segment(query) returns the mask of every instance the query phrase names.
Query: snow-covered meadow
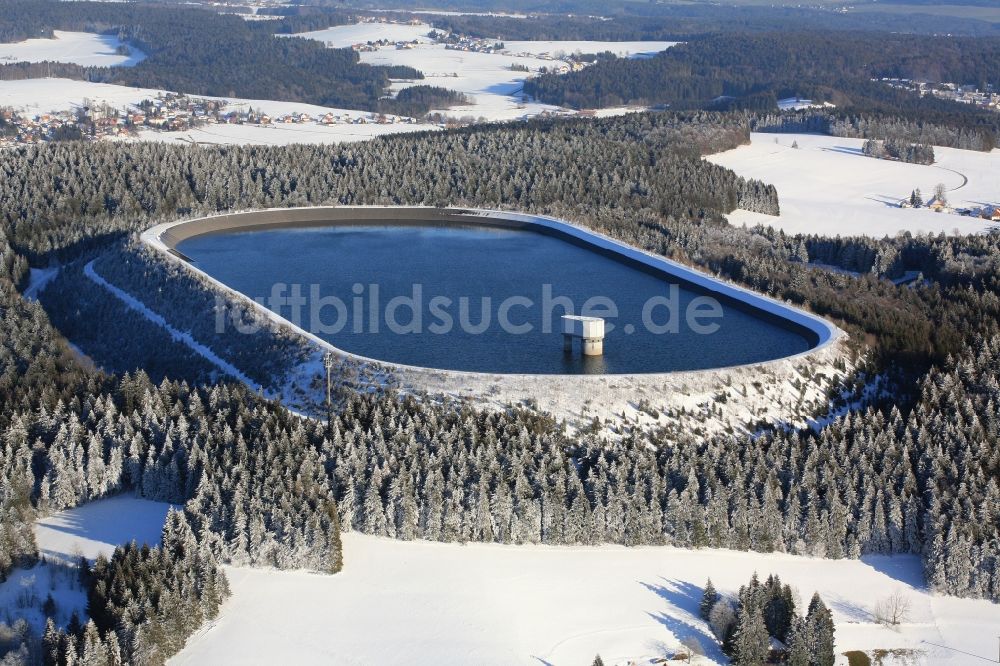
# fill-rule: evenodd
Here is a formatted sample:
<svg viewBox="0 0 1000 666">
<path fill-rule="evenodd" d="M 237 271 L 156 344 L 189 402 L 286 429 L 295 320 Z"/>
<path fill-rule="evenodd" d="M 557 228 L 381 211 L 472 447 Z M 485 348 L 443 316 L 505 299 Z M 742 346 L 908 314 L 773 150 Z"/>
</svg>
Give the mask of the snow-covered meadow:
<svg viewBox="0 0 1000 666">
<path fill-rule="evenodd" d="M 203 99 L 226 100 L 226 111 L 252 109 L 277 117 L 289 114 L 307 114 L 315 119 L 330 113 L 348 120 L 364 120 L 364 123 L 345 122 L 329 125 L 312 122 L 298 124 L 246 125 L 213 124 L 182 131 L 141 130 L 138 137 L 142 140 L 161 141 L 177 143 L 286 145 L 293 143 L 337 143 L 363 140 L 386 134 L 440 129 L 437 125 L 426 123 L 402 123 L 377 124 L 375 113 L 284 101 L 196 96 Z M 41 114 L 76 109 L 86 105 L 104 104 L 123 109 L 135 107 L 141 100 L 154 98 L 167 91 L 57 78 L 0 81 L 0 97 L 6 105 L 26 114 Z"/>
<path fill-rule="evenodd" d="M 222 124 L 208 125 L 183 131 L 167 131 L 145 130 L 140 133 L 139 140 L 202 145 L 244 145 L 337 144 L 368 140 L 379 136 L 441 129 L 438 125 L 425 123 L 403 124 L 379 124 L 375 123 L 359 124 L 346 123 L 327 125 L 316 123 L 299 124 L 251 125 L 232 125 Z"/>
<path fill-rule="evenodd" d="M 673 42 L 523 41 L 510 42 L 502 52 L 489 53 L 448 48 L 428 37 L 434 28 L 427 23 L 411 24 L 362 22 L 288 36 L 316 40 L 335 48 L 386 40 L 392 44 L 360 53 L 361 61 L 373 65 L 408 65 L 424 73 L 423 80 L 394 80 L 390 92 L 421 84 L 439 86 L 467 94 L 470 104 L 437 111 L 450 118 L 493 121 L 518 120 L 544 113 L 573 113 L 568 110 L 526 99 L 522 92 L 525 79 L 543 69 L 569 68 L 566 55 L 610 51 L 622 57 L 641 57 L 671 47 Z M 263 125 L 208 125 L 181 132 L 141 130 L 138 139 L 179 143 L 285 145 L 295 143 L 338 143 L 364 140 L 381 135 L 440 129 L 436 124 L 408 122 L 379 123 L 346 121 L 326 125 L 315 122 Z M 55 78 L 0 82 L 0 98 L 4 105 L 29 115 L 69 111 L 93 104 L 105 104 L 122 109 L 133 108 L 142 99 L 151 99 L 166 91 Z M 56 32 L 56 39 L 36 39 L 14 44 L 0 44 L 0 61 L 57 61 L 91 65 L 133 65 L 146 55 L 133 48 L 130 55 L 118 55 L 116 49 L 121 45 L 115 37 L 88 33 Z M 309 104 L 229 98 L 226 111 L 250 108 L 275 116 L 306 113 L 315 118 L 331 113 L 352 120 L 374 121 L 375 115 L 364 111 L 323 107 Z M 394 42 L 418 42 L 413 48 L 397 49 Z M 630 111 L 616 108 L 611 113 Z"/>
<path fill-rule="evenodd" d="M 118 49 L 123 45 L 116 36 L 84 32 L 53 31 L 54 38 L 37 38 L 15 43 L 0 43 L 0 63 L 27 62 L 57 62 L 75 64 L 83 66 L 132 66 L 145 59 L 146 55 L 134 47 L 128 46 L 128 54 L 119 53 Z"/>
<path fill-rule="evenodd" d="M 293 658 L 296 664 L 344 663 L 479 664 L 585 664 L 599 652 L 608 664 L 639 663 L 672 654 L 684 639 L 695 637 L 707 655 L 696 664 L 727 663 L 696 611 L 704 583 L 709 576 L 723 594 L 732 594 L 754 574 L 776 574 L 795 589 L 802 605 L 818 590 L 834 614 L 837 653 L 853 650 L 897 649 L 918 651 L 914 664 L 964 664 L 994 657 L 1000 607 L 990 602 L 937 596 L 926 592 L 917 556 L 871 557 L 858 561 L 717 550 L 685 550 L 668 547 L 583 547 L 405 542 L 348 533 L 344 535 L 345 570 L 334 577 L 306 572 L 226 567 L 234 595 L 224 604 L 219 618 L 194 635 L 172 664 L 270 664 Z M 38 521 L 35 537 L 48 563 L 17 571 L 0 586 L 1 620 L 24 616 L 39 630 L 44 622 L 39 606 L 51 591 L 63 625 L 74 610 L 84 618 L 86 600 L 68 563 L 83 555 L 91 559 L 129 541 L 157 544 L 169 505 L 121 495 L 87 504 Z M 898 591 L 910 602 L 909 619 L 894 630 L 875 623 L 871 614 L 875 604 Z"/>
<path fill-rule="evenodd" d="M 30 569 L 16 569 L 9 579 L 0 584 L 0 620 L 10 624 L 15 618 L 24 617 L 37 633 L 44 629 L 46 619 L 40 607 L 50 593 L 56 605 L 56 622 L 63 627 L 75 611 L 81 619 L 86 617 L 86 595 L 80 587 L 75 564 L 81 556 L 92 560 L 101 555 L 110 556 L 116 546 L 134 541 L 154 545 L 159 544 L 163 525 L 170 505 L 123 495 L 89 503 L 77 508 L 57 513 L 36 522 L 35 535 L 39 551 L 44 560 Z"/>
<path fill-rule="evenodd" d="M 814 103 L 812 100 L 795 97 L 778 100 L 777 104 L 780 110 L 800 110 L 813 108 L 832 107 L 835 106 L 829 102 L 819 103 Z"/>
<path fill-rule="evenodd" d="M 483 118 L 490 121 L 522 119 L 543 113 L 559 111 L 559 107 L 525 100 L 521 92 L 529 72 L 511 70 L 512 65 L 523 65 L 534 73 L 543 67 L 559 66 L 562 62 L 533 57 L 519 57 L 498 53 L 486 53 L 448 49 L 439 43 L 402 50 L 388 47 L 360 54 L 362 62 L 377 65 L 405 65 L 415 67 L 425 75 L 423 80 L 394 81 L 392 85 L 393 92 L 415 85 L 434 85 L 466 94 L 473 103 L 440 111 L 452 117 Z"/>
<path fill-rule="evenodd" d="M 986 656 L 994 655 L 1000 607 L 987 602 L 936 597 L 924 591 L 917 557 L 872 558 L 865 561 L 829 561 L 794 556 L 713 550 L 689 551 L 667 548 L 512 546 L 394 541 L 350 533 L 344 536 L 345 570 L 336 576 L 233 568 L 226 569 L 234 592 L 214 626 L 194 637 L 171 664 L 272 664 L 294 655 L 295 663 L 407 664 L 587 664 L 599 652 L 608 664 L 671 655 L 685 637 L 697 637 L 708 655 L 700 663 L 727 663 L 696 611 L 705 579 L 710 576 L 723 593 L 733 593 L 756 572 L 764 576 L 774 572 L 796 589 L 803 604 L 818 590 L 834 613 L 838 653 L 856 649 L 909 648 L 925 653 L 918 663 L 965 664 L 970 657 L 935 644 Z M 912 604 L 911 620 L 896 632 L 874 623 L 869 613 L 876 602 L 900 590 Z"/>
<path fill-rule="evenodd" d="M 420 70 L 425 76 L 424 80 L 394 82 L 392 88 L 394 92 L 406 87 L 423 84 L 435 85 L 464 93 L 471 99 L 471 104 L 440 111 L 453 118 L 469 117 L 491 121 L 521 119 L 542 113 L 561 111 L 557 107 L 526 100 L 521 93 L 526 77 L 537 74 L 542 68 L 555 69 L 570 66 L 563 58 L 574 53 L 598 53 L 610 51 L 621 57 L 635 57 L 646 56 L 673 46 L 675 42 L 649 41 L 614 42 L 596 41 L 518 41 L 504 42 L 504 51 L 496 53 L 479 52 L 450 48 L 427 37 L 433 29 L 428 23 L 418 25 L 363 22 L 314 32 L 300 33 L 295 37 L 315 39 L 337 48 L 381 40 L 410 42 L 415 40 L 419 43 L 411 48 L 401 49 L 392 44 L 360 53 L 361 62 L 376 65 L 406 65 Z M 528 72 L 510 69 L 514 65 L 528 68 Z"/>
<path fill-rule="evenodd" d="M 983 219 L 936 212 L 926 209 L 901 209 L 897 204 L 918 187 L 928 200 L 938 183 L 946 185 L 948 201 L 954 207 L 981 207 L 985 205 L 1000 205 L 1000 149 L 990 153 L 935 147 L 936 164 L 922 165 L 875 159 L 862 155 L 863 140 L 818 135 L 753 133 L 750 145 L 708 157 L 712 162 L 731 169 L 741 176 L 758 179 L 776 186 L 782 215 L 772 216 L 739 210 L 729 216 L 730 222 L 737 225 L 765 224 L 792 233 L 812 233 L 833 236 L 865 235 L 876 237 L 891 236 L 904 231 L 915 233 L 975 233 L 997 228 L 996 224 Z"/>
<path fill-rule="evenodd" d="M 433 41 L 428 35 L 434 28 L 428 24 L 422 23 L 417 25 L 394 23 L 370 22 L 359 22 L 354 24 L 334 26 L 326 29 L 283 36 L 311 39 L 320 41 L 334 48 L 350 47 L 354 45 L 387 40 L 391 42 L 404 41 L 417 41 L 423 43 L 429 43 Z"/>
</svg>

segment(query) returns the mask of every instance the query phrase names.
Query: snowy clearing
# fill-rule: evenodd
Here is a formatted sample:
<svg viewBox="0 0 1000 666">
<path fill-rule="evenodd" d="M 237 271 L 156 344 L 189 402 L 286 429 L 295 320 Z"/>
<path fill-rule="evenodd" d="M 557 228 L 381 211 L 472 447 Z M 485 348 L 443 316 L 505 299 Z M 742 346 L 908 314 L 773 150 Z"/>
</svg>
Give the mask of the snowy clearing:
<svg viewBox="0 0 1000 666">
<path fill-rule="evenodd" d="M 39 550 L 45 561 L 29 569 L 15 569 L 8 580 L 0 584 L 0 620 L 11 624 L 16 617 L 24 617 L 38 634 L 44 629 L 45 616 L 40 607 L 50 593 L 56 604 L 55 620 L 58 625 L 65 626 L 74 612 L 81 618 L 86 618 L 86 595 L 79 583 L 76 562 L 81 555 L 93 560 L 99 555 L 110 556 L 116 546 L 134 541 L 154 545 L 160 544 L 162 530 L 170 504 L 137 498 L 130 495 L 121 495 L 112 498 L 97 500 L 76 508 L 60 512 L 36 522 L 35 534 Z"/>
<path fill-rule="evenodd" d="M 676 45 L 678 42 L 660 41 L 626 41 L 622 42 L 606 41 L 504 41 L 504 50 L 511 54 L 546 55 L 558 58 L 568 55 L 578 54 L 593 54 L 610 52 L 619 57 L 635 57 L 650 56 Z"/>
<path fill-rule="evenodd" d="M 320 41 L 334 48 L 350 47 L 354 45 L 383 40 L 394 42 L 401 41 L 410 42 L 415 40 L 425 44 L 432 41 L 427 35 L 434 30 L 431 25 L 424 23 L 416 25 L 393 23 L 367 22 L 360 22 L 355 24 L 335 26 L 327 29 L 279 36 L 304 38 Z"/>
<path fill-rule="evenodd" d="M 24 290 L 22 295 L 25 299 L 38 301 L 38 297 L 51 281 L 59 274 L 59 267 L 50 267 L 48 268 L 30 268 L 28 285 Z"/>
<path fill-rule="evenodd" d="M 146 54 L 132 46 L 128 46 L 129 53 L 125 55 L 118 53 L 117 49 L 123 45 L 116 36 L 84 32 L 70 32 L 55 30 L 53 39 L 37 38 L 15 43 L 0 43 L 0 63 L 27 62 L 43 62 L 48 61 L 75 64 L 83 66 L 133 66 L 146 58 Z"/>
<path fill-rule="evenodd" d="M 157 89 L 133 87 L 60 78 L 47 78 L 10 81 L 0 81 L 0 94 L 6 106 L 25 111 L 47 112 L 78 108 L 86 100 L 90 103 L 104 103 L 118 107 L 134 106 L 145 99 L 152 99 L 169 91 Z M 226 110 L 239 110 L 250 107 L 273 116 L 295 113 L 305 113 L 314 116 L 327 113 L 346 114 L 355 117 L 373 117 L 370 113 L 364 111 L 341 109 L 296 102 L 190 95 L 195 98 L 228 102 Z"/>
<path fill-rule="evenodd" d="M 920 188 L 925 199 L 930 199 L 936 185 L 942 183 L 947 188 L 950 205 L 957 207 L 979 207 L 1000 204 L 1000 149 L 990 153 L 935 147 L 936 163 L 930 166 L 875 159 L 861 155 L 864 140 L 805 134 L 779 134 L 753 133 L 751 144 L 706 158 L 712 162 L 731 169 L 741 176 L 758 179 L 776 186 L 782 214 L 778 217 L 738 210 L 728 217 L 732 225 L 768 225 L 792 233 L 809 233 L 833 236 L 865 235 L 875 237 L 891 236 L 904 231 L 915 233 L 976 233 L 998 228 L 997 224 L 984 219 L 934 212 L 929 209 L 901 209 L 897 204 L 916 188 Z M 795 141 L 800 148 L 791 148 Z"/>
<path fill-rule="evenodd" d="M 464 93 L 473 101 L 472 105 L 454 107 L 441 111 L 452 117 L 468 116 L 490 120 L 509 120 L 525 118 L 545 112 L 558 112 L 559 107 L 524 100 L 521 90 L 529 73 L 510 69 L 515 64 L 524 66 L 536 73 L 540 68 L 557 66 L 564 63 L 538 57 L 520 57 L 496 53 L 472 52 L 446 48 L 440 44 L 431 44 L 403 50 L 387 47 L 360 54 L 362 62 L 375 65 L 407 65 L 420 70 L 426 78 L 422 80 L 393 82 L 392 91 L 423 84 L 442 87 Z"/>
<path fill-rule="evenodd" d="M 405 87 L 424 84 L 439 86 L 464 93 L 472 100 L 472 104 L 439 111 L 452 118 L 468 117 L 493 121 L 522 119 L 543 113 L 565 111 L 557 107 L 525 100 L 521 92 L 525 79 L 543 69 L 569 69 L 569 64 L 559 57 L 576 53 L 595 53 L 610 51 L 622 57 L 646 56 L 673 46 L 675 42 L 653 41 L 610 42 L 604 41 L 505 41 L 505 50 L 499 54 L 449 48 L 426 37 L 434 29 L 428 24 L 412 25 L 404 24 L 363 22 L 320 31 L 301 33 L 293 36 L 319 40 L 334 47 L 343 47 L 371 41 L 419 41 L 415 47 L 404 49 L 391 45 L 360 53 L 361 62 L 376 65 L 404 65 L 413 67 L 425 74 L 425 80 L 393 82 L 392 89 L 394 93 Z M 529 72 L 511 70 L 512 65 L 526 67 Z"/>
<path fill-rule="evenodd" d="M 60 512 L 36 522 L 35 533 L 40 553 L 50 560 L 74 562 L 81 555 L 94 560 L 99 555 L 110 556 L 116 546 L 133 541 L 155 545 L 160 543 L 161 531 L 171 504 L 141 499 L 127 494 L 93 501 L 76 508 Z"/>
<path fill-rule="evenodd" d="M 431 124 L 341 124 L 327 125 L 310 123 L 304 124 L 259 126 L 255 125 L 236 125 L 214 124 L 183 131 L 142 130 L 138 136 L 138 140 L 207 145 L 213 144 L 224 145 L 242 144 L 265 145 L 316 144 L 334 144 L 361 141 L 384 135 L 434 130 L 440 130 L 439 126 Z"/>
<path fill-rule="evenodd" d="M 256 664 L 284 662 L 293 653 L 295 663 L 378 664 L 587 664 L 600 652 L 607 664 L 671 654 L 682 638 L 697 636 L 709 657 L 700 663 L 726 663 L 697 612 L 702 586 L 709 575 L 723 593 L 734 593 L 756 571 L 764 576 L 773 572 L 797 589 L 803 605 L 817 589 L 831 608 L 837 625 L 837 650 L 908 647 L 925 651 L 927 664 L 969 664 L 969 657 L 922 642 L 926 641 L 992 657 L 996 646 L 995 627 L 1000 621 L 1000 607 L 988 602 L 935 597 L 924 591 L 917 557 L 882 557 L 859 561 L 831 561 L 784 555 L 662 548 L 513 546 L 394 541 L 350 533 L 344 535 L 345 571 L 335 576 L 238 568 L 226 569 L 234 592 L 213 628 L 193 638 L 171 664 Z M 896 632 L 872 623 L 869 612 L 874 603 L 899 589 L 912 601 L 912 621 Z"/>
<path fill-rule="evenodd" d="M 808 99 L 794 98 L 781 99 L 777 102 L 778 106 L 781 110 L 800 110 L 812 108 L 833 107 L 834 105 L 828 102 L 821 103 L 813 103 L 813 101 Z"/>
<path fill-rule="evenodd" d="M 115 107 L 122 108 L 136 104 L 144 99 L 152 99 L 165 91 L 82 81 L 60 78 L 45 78 L 6 81 L 0 81 L 0 97 L 5 105 L 21 112 L 38 114 L 77 109 L 87 105 L 85 101 L 94 104 L 107 104 Z"/>
</svg>

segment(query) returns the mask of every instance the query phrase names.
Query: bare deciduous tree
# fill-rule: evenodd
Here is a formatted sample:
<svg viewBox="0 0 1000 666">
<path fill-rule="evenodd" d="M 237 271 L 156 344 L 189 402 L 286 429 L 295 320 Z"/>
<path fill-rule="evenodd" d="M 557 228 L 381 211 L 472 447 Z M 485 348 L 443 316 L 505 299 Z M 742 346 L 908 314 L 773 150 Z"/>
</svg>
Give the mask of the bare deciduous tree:
<svg viewBox="0 0 1000 666">
<path fill-rule="evenodd" d="M 877 602 L 873 610 L 873 616 L 878 623 L 888 626 L 897 626 L 902 623 L 908 621 L 910 614 L 911 607 L 910 600 L 898 589 L 888 597 Z"/>
</svg>

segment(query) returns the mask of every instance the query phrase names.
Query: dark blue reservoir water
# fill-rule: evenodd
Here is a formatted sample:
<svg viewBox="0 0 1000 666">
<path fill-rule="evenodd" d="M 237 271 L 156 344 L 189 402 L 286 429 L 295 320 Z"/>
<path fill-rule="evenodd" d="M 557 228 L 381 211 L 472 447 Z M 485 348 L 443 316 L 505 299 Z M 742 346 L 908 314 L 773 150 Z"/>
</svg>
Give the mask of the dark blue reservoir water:
<svg viewBox="0 0 1000 666">
<path fill-rule="evenodd" d="M 530 231 L 430 226 L 388 226 L 297 227 L 199 236 L 183 241 L 177 248 L 199 268 L 343 350 L 384 361 L 436 368 L 495 373 L 648 373 L 711 368 L 769 360 L 805 351 L 811 345 L 800 331 L 725 303 L 705 303 L 703 295 L 584 247 Z M 605 317 L 607 328 L 603 357 L 582 357 L 577 346 L 571 354 L 564 351 L 561 318 L 569 305 L 574 313 Z"/>
</svg>

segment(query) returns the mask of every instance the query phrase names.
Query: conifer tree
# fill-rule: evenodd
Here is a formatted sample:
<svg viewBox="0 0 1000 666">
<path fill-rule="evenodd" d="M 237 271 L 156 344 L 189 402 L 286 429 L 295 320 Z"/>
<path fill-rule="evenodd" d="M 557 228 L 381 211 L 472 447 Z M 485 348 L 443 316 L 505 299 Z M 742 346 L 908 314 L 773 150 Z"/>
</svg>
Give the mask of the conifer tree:
<svg viewBox="0 0 1000 666">
<path fill-rule="evenodd" d="M 709 619 L 712 609 L 720 597 L 709 577 L 706 583 L 699 609 L 700 616 L 707 621 Z"/>
<path fill-rule="evenodd" d="M 732 663 L 741 666 L 759 666 L 767 662 L 770 651 L 770 640 L 764 620 L 761 608 L 755 604 L 742 604 L 739 611 L 737 624 L 732 642 Z"/>
<path fill-rule="evenodd" d="M 820 597 L 818 593 L 814 593 L 809 605 L 806 621 L 811 651 L 811 666 L 833 666 L 836 660 L 834 642 L 834 626 L 832 615 Z"/>
</svg>

